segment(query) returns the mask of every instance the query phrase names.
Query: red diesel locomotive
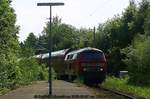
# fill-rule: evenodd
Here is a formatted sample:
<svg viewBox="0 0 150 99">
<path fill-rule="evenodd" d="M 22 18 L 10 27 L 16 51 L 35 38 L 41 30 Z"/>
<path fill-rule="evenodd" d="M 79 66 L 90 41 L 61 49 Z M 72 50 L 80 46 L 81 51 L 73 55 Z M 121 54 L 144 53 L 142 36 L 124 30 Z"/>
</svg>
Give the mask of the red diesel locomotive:
<svg viewBox="0 0 150 99">
<path fill-rule="evenodd" d="M 63 79 L 68 80 L 66 79 L 73 80 L 76 78 L 80 78 L 83 79 L 84 82 L 88 84 L 96 84 L 100 83 L 105 80 L 106 74 L 106 61 L 104 53 L 100 50 L 95 48 L 87 47 L 88 48 L 83 48 L 78 50 L 74 50 L 68 49 L 52 52 L 52 65 L 57 75 L 58 80 L 59 79 Z M 42 54 L 43 56 L 41 58 L 42 60 L 48 60 L 48 54 Z M 47 61 L 43 61 L 45 62 Z"/>
<path fill-rule="evenodd" d="M 82 78 L 85 83 L 93 83 L 97 84 L 102 82 L 105 78 L 106 74 L 106 60 L 104 54 L 101 50 L 94 48 L 87 47 L 89 48 L 85 48 L 70 52 L 66 55 L 65 60 L 65 61 L 67 65 L 67 69 L 66 70 L 68 74 L 70 79 L 76 78 L 77 77 Z"/>
</svg>

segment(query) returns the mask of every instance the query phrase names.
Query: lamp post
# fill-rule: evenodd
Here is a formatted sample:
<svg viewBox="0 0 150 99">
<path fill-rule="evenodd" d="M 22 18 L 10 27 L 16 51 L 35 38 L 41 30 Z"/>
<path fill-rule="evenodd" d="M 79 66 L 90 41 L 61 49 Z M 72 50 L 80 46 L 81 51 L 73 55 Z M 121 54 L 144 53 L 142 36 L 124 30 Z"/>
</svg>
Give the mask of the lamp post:
<svg viewBox="0 0 150 99">
<path fill-rule="evenodd" d="M 96 47 L 96 34 L 95 36 L 96 29 L 94 25 L 93 34 L 93 47 Z"/>
<path fill-rule="evenodd" d="M 49 40 L 48 39 L 48 44 L 49 48 L 48 46 L 49 50 L 49 67 L 48 65 L 49 69 L 49 75 L 48 79 L 49 85 L 49 94 L 51 97 L 52 93 L 52 83 L 51 79 L 52 81 L 51 70 L 51 59 L 52 45 L 52 35 L 51 31 L 52 29 L 51 25 L 52 21 L 51 23 L 52 13 L 52 6 L 59 6 L 64 5 L 64 3 L 60 3 L 56 2 L 54 3 L 37 3 L 37 6 L 49 6 L 50 8 L 50 15 L 49 22 L 50 20 L 49 27 L 49 32 L 50 32 L 48 36 Z"/>
</svg>

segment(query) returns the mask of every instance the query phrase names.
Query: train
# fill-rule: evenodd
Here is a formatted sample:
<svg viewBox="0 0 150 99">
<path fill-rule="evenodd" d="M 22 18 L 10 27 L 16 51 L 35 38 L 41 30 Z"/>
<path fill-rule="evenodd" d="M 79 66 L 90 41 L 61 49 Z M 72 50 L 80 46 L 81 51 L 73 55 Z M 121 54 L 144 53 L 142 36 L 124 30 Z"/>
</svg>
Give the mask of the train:
<svg viewBox="0 0 150 99">
<path fill-rule="evenodd" d="M 75 50 L 70 48 L 52 52 L 51 55 L 51 63 L 53 68 L 57 75 L 57 79 L 68 80 L 72 81 L 78 78 L 82 79 L 86 84 L 97 84 L 101 83 L 105 80 L 106 76 L 107 67 L 106 63 L 106 59 L 104 54 L 103 51 L 96 48 L 88 47 L 84 48 L 83 48 Z M 49 58 L 49 54 L 47 53 L 44 54 L 36 55 L 36 58 L 42 63 L 48 63 Z"/>
</svg>

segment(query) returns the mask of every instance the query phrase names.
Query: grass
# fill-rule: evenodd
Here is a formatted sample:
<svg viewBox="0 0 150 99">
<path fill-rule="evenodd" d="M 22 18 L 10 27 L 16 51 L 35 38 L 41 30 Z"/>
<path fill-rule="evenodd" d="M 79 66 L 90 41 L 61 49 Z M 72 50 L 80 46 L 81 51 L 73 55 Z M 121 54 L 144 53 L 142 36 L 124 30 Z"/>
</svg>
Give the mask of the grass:
<svg viewBox="0 0 150 99">
<path fill-rule="evenodd" d="M 123 78 L 125 79 L 121 78 L 123 79 L 112 77 L 107 77 L 106 81 L 103 83 L 102 84 L 103 87 L 109 88 L 120 91 L 130 94 L 134 94 L 133 95 L 145 97 L 146 99 L 150 99 L 150 86 L 142 86 L 132 85 L 128 84 L 128 78 Z"/>
<path fill-rule="evenodd" d="M 4 94 L 9 92 L 11 90 L 7 88 L 0 88 L 0 96 Z"/>
</svg>

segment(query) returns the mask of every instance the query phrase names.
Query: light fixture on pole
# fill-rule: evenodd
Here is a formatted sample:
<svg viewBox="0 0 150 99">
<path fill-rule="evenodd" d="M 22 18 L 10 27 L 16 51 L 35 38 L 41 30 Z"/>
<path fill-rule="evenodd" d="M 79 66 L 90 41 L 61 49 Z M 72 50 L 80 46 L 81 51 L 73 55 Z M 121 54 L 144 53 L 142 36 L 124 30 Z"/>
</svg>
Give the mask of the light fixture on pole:
<svg viewBox="0 0 150 99">
<path fill-rule="evenodd" d="M 51 59 L 52 45 L 52 32 L 51 34 L 52 29 L 51 25 L 52 21 L 51 23 L 52 13 L 52 6 L 60 6 L 64 5 L 64 3 L 60 3 L 57 2 L 53 3 L 37 3 L 37 6 L 49 6 L 50 8 L 50 15 L 49 22 L 50 20 L 49 27 L 49 32 L 50 32 L 48 37 L 49 39 L 48 43 L 49 47 L 49 67 L 48 65 L 49 69 L 49 80 L 48 78 L 49 86 L 49 94 L 51 97 L 52 93 L 52 83 L 51 79 L 52 81 L 51 77 L 52 79 L 51 68 Z"/>
</svg>

